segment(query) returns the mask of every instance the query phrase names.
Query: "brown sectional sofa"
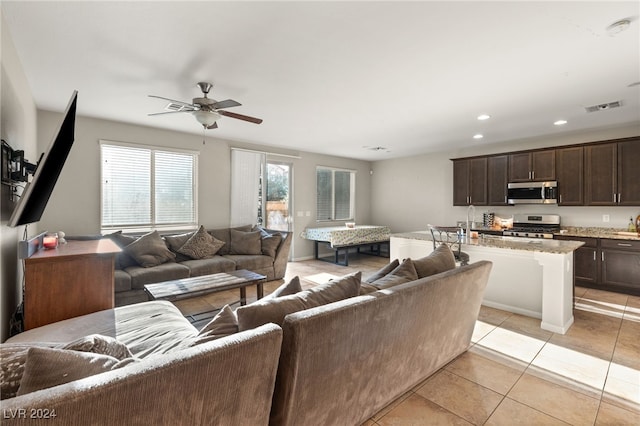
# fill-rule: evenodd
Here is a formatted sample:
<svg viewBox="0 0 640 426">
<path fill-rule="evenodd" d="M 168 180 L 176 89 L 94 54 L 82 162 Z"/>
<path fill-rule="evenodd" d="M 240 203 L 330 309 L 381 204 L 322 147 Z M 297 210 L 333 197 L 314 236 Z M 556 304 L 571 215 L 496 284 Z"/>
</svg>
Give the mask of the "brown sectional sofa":
<svg viewBox="0 0 640 426">
<path fill-rule="evenodd" d="M 198 259 L 193 259 L 175 252 L 167 242 L 167 247 L 176 257 L 175 261 L 170 261 L 156 266 L 146 267 L 124 261 L 119 254 L 116 264 L 114 285 L 115 291 L 115 305 L 120 306 L 147 301 L 148 297 L 144 291 L 144 285 L 164 281 L 245 269 L 267 276 L 267 280 L 282 279 L 285 274 L 291 243 L 291 234 L 283 231 L 263 230 L 272 234 L 280 234 L 282 238 L 275 251 L 265 250 L 259 254 L 232 254 L 231 248 L 232 238 L 231 231 L 247 232 L 252 231 L 252 227 L 249 225 L 233 228 L 210 229 L 206 231 L 218 240 L 226 243 L 212 258 Z M 123 247 L 122 241 L 115 240 Z"/>
<path fill-rule="evenodd" d="M 176 341 L 172 344 L 165 341 L 169 325 L 156 321 L 157 328 L 144 340 L 134 324 L 120 325 L 124 329 L 114 334 L 145 356 L 146 367 L 127 366 L 118 372 L 109 372 L 87 379 L 3 401 L 3 408 L 38 407 L 64 407 L 65 413 L 78 413 L 79 419 L 66 424 L 121 424 L 115 419 L 140 420 L 150 411 L 146 424 L 190 424 L 279 425 L 359 425 L 399 396 L 409 390 L 468 349 L 491 267 L 491 262 L 483 261 L 379 290 L 367 288 L 370 293 L 288 314 L 281 326 L 269 324 L 223 337 L 198 349 L 174 347 L 181 342 L 189 342 L 191 330 L 184 334 L 168 333 Z M 55 341 L 62 342 L 90 333 L 114 333 L 100 325 L 115 314 L 125 320 L 133 318 L 136 308 L 151 318 L 154 304 L 162 302 L 149 302 L 101 312 L 31 330 L 9 339 L 9 343 L 30 341 L 35 342 Z M 193 357 L 204 356 L 204 349 L 212 352 L 209 366 L 197 365 L 198 372 L 191 371 Z M 160 404 L 151 398 L 139 398 L 140 390 L 152 392 L 153 382 L 160 388 Z M 299 296 L 303 292 L 281 297 L 304 302 L 308 296 Z M 131 397 L 108 396 L 111 385 L 120 393 Z M 244 404 L 248 394 L 256 407 Z M 273 375 L 273 360 L 277 360 L 277 374 Z M 272 379 L 273 390 L 264 383 Z M 271 410 L 265 417 L 265 403 Z M 246 414 L 247 418 L 237 415 L 238 410 Z M 114 409 L 120 402 L 125 409 Z M 225 352 L 215 359 L 213 353 Z M 228 398 L 239 400 L 235 406 Z M 124 371 L 131 371 L 132 377 L 127 377 Z M 230 391 L 228 383 L 237 383 Z M 129 318 L 121 313 L 126 309 Z M 259 414 L 252 414 L 257 406 Z"/>
</svg>

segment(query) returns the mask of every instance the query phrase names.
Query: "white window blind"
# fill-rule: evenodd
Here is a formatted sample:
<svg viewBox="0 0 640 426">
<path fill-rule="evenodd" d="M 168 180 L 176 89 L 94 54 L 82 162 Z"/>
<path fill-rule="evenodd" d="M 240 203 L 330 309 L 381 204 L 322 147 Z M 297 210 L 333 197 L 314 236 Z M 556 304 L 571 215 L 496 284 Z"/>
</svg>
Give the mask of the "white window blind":
<svg viewBox="0 0 640 426">
<path fill-rule="evenodd" d="M 325 167 L 317 167 L 317 221 L 345 220 L 353 220 L 355 209 L 355 171 L 336 169 Z"/>
<path fill-rule="evenodd" d="M 231 152 L 231 189 L 230 222 L 230 226 L 240 226 L 250 224 L 256 224 L 258 219 L 258 214 L 260 190 L 260 179 L 266 156 L 262 153 L 233 149 Z"/>
<path fill-rule="evenodd" d="M 145 230 L 154 229 L 189 228 L 197 226 L 197 195 L 196 187 L 197 165 L 197 153 L 193 152 L 172 151 L 150 147 L 111 143 L 101 140 L 101 170 L 102 174 L 101 189 L 101 226 L 102 230 L 119 229 L 134 229 Z"/>
</svg>

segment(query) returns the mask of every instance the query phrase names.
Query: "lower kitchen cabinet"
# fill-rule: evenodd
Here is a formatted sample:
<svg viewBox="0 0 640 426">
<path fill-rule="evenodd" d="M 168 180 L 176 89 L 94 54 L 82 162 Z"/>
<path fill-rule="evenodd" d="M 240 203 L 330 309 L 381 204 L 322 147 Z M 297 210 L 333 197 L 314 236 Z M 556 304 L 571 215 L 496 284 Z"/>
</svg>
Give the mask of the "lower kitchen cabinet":
<svg viewBox="0 0 640 426">
<path fill-rule="evenodd" d="M 632 240 L 606 239 L 556 236 L 557 239 L 582 241 L 586 244 L 574 252 L 574 284 L 580 286 L 629 294 L 640 295 L 640 241 Z"/>
</svg>

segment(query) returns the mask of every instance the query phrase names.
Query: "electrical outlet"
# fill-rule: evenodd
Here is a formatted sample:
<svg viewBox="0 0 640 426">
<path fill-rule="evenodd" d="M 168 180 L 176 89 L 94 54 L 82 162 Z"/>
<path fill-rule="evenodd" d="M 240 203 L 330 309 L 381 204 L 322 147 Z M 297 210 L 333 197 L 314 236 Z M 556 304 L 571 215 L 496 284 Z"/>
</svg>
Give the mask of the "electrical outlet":
<svg viewBox="0 0 640 426">
<path fill-rule="evenodd" d="M 609 222 L 610 220 L 610 215 L 606 214 L 605 213 L 602 217 L 602 221 L 605 222 Z"/>
</svg>

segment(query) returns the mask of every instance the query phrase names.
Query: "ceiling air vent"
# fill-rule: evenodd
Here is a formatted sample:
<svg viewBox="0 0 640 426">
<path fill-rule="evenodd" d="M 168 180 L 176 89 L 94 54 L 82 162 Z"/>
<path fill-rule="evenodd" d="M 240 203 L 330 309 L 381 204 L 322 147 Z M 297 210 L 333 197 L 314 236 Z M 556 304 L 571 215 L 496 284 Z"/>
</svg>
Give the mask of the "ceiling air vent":
<svg viewBox="0 0 640 426">
<path fill-rule="evenodd" d="M 616 102 L 605 103 L 587 107 L 585 107 L 586 112 L 590 113 L 593 112 L 601 111 L 619 107 L 623 105 L 622 104 L 621 101 L 614 101 Z"/>
</svg>

